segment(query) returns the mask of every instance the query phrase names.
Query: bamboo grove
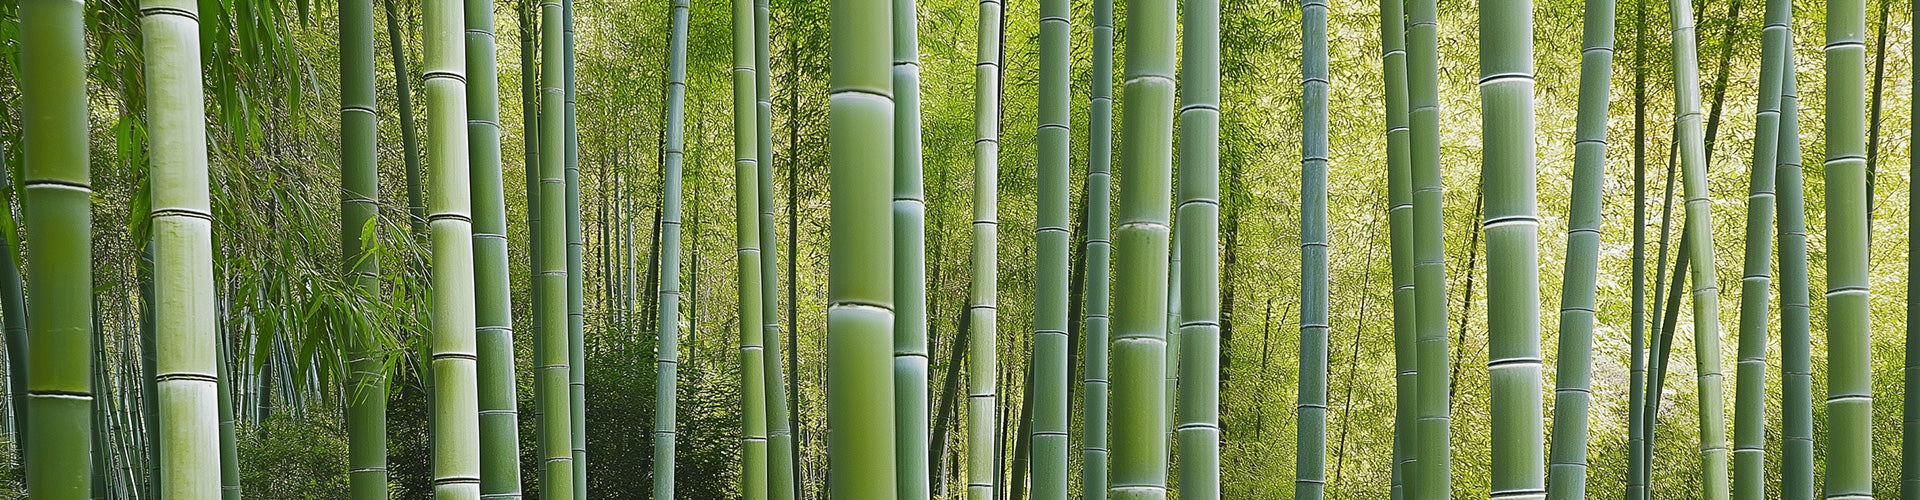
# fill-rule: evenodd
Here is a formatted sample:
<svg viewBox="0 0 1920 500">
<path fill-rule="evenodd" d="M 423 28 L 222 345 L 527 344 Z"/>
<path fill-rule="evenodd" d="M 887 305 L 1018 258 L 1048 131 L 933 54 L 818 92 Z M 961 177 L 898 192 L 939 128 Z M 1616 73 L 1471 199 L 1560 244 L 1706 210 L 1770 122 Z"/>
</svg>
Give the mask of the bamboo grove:
<svg viewBox="0 0 1920 500">
<path fill-rule="evenodd" d="M 0 381 L 0 499 L 315 498 L 663 498 L 983 500 L 1330 499 L 1920 498 L 1920 315 L 1915 183 L 1914 8 L 1891 0 L 1246 0 L 341 0 L 19 0 L 0 3 Z"/>
</svg>

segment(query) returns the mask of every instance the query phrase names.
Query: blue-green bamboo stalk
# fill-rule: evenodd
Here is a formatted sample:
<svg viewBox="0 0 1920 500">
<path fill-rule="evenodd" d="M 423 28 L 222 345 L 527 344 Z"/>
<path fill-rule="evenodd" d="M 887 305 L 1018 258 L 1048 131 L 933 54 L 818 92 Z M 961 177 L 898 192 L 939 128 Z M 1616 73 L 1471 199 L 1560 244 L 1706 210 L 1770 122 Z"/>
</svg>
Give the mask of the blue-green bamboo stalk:
<svg viewBox="0 0 1920 500">
<path fill-rule="evenodd" d="M 684 152 L 684 105 L 690 0 L 671 0 L 671 31 L 666 102 L 666 127 L 663 149 L 663 212 L 660 256 L 661 276 L 658 289 L 659 311 L 656 326 L 656 371 L 653 464 L 653 497 L 663 499 L 675 498 L 675 472 L 677 437 L 677 377 L 679 364 L 680 272 L 682 192 Z"/>
<path fill-rule="evenodd" d="M 927 500 L 931 494 L 929 462 L 928 328 L 925 235 L 926 206 L 923 179 L 917 8 L 915 0 L 892 0 L 892 81 L 895 99 L 893 169 L 893 257 L 895 321 L 893 330 L 894 380 L 898 500 Z"/>
<path fill-rule="evenodd" d="M 1325 497 L 1326 479 L 1325 469 L 1326 455 L 1328 347 L 1328 269 L 1327 200 L 1329 97 L 1327 4 L 1322 0 L 1307 0 L 1302 3 L 1302 43 L 1303 129 L 1301 195 L 1300 373 L 1298 390 L 1296 439 L 1297 451 L 1294 486 L 1295 498 L 1303 500 L 1319 500 Z M 1183 209 L 1179 223 L 1183 234 L 1192 222 Z M 1181 190 L 1186 191 L 1186 171 L 1183 163 Z"/>
<path fill-rule="evenodd" d="M 1615 7 L 1613 0 L 1598 0 L 1585 2 L 1582 61 L 1575 139 L 1575 154 L 1568 225 L 1568 249 L 1562 289 L 1555 398 L 1547 496 L 1555 500 L 1585 499 L 1588 470 L 1588 425 L 1591 394 L 1593 340 L 1601 219 L 1601 196 L 1606 177 L 1607 129 L 1614 48 Z"/>
<path fill-rule="evenodd" d="M 1084 189 L 1088 192 L 1086 270 L 1084 355 L 1082 465 L 1081 496 L 1083 500 L 1106 500 L 1108 478 L 1108 364 L 1110 313 L 1110 258 L 1112 254 L 1111 194 L 1113 43 L 1113 0 L 1095 0 L 1092 31 L 1093 55 L 1089 117 L 1088 175 Z"/>
</svg>

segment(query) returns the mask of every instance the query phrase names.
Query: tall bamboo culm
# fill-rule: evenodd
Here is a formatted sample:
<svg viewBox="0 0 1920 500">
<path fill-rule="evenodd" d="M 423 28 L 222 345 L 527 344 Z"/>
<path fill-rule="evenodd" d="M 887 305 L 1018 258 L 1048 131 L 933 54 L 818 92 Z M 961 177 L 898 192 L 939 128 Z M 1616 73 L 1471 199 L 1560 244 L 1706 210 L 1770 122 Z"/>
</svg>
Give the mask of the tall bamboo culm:
<svg viewBox="0 0 1920 500">
<path fill-rule="evenodd" d="M 1088 176 L 1084 187 L 1087 191 L 1087 221 L 1084 336 L 1083 437 L 1081 496 L 1082 500 L 1106 500 L 1108 478 L 1108 401 L 1110 301 L 1111 215 L 1111 195 L 1113 43 L 1113 0 L 1095 0 L 1092 31 L 1093 53 L 1089 115 Z"/>
<path fill-rule="evenodd" d="M 216 498 L 219 494 L 219 441 L 217 397 L 217 348 L 212 241 L 212 228 L 197 4 L 176 0 L 143 0 L 140 6 L 147 89 L 147 121 L 150 143 L 151 234 L 154 260 L 153 299 L 164 307 L 154 307 L 155 359 L 159 429 L 151 429 L 159 450 L 159 495 L 168 498 Z M 68 277 L 84 283 L 84 275 Z"/>
<path fill-rule="evenodd" d="M 1069 230 L 1070 119 L 1070 8 L 1068 0 L 1044 0 L 1039 3 L 1039 71 L 1037 149 L 1036 278 L 1033 363 L 1032 483 L 1034 500 L 1065 500 L 1068 496 L 1067 438 L 1069 405 L 1067 373 L 1070 364 L 1067 328 L 1071 236 Z"/>
<path fill-rule="evenodd" d="M 465 0 L 465 12 L 468 89 L 467 101 L 473 236 L 475 314 L 480 452 L 480 494 L 487 498 L 519 498 L 521 493 L 517 393 L 508 254 L 505 187 L 502 170 L 497 58 L 492 0 Z"/>
<path fill-rule="evenodd" d="M 433 405 L 433 470 L 435 498 L 447 499 L 479 499 L 480 446 L 476 372 L 476 326 L 473 233 L 471 214 L 466 73 L 464 3 L 458 0 L 430 0 L 424 3 L 425 24 L 423 84 L 429 107 L 427 161 L 431 195 L 427 205 L 432 258 L 432 376 L 434 380 Z"/>
<path fill-rule="evenodd" d="M 1168 258 L 1172 157 L 1171 142 L 1175 103 L 1175 2 L 1168 0 L 1136 0 L 1128 5 L 1122 131 L 1120 209 L 1115 233 L 1117 306 L 1114 325 L 1117 332 L 1111 346 L 1112 363 L 1120 368 L 1111 374 L 1113 394 L 1110 425 L 1113 441 L 1109 497 L 1122 500 L 1164 499 L 1168 492 L 1168 428 L 1166 407 L 1167 337 L 1166 327 Z"/>
<path fill-rule="evenodd" d="M 1829 499 L 1865 499 L 1873 497 L 1872 404 L 1869 295 L 1869 236 L 1865 157 L 1865 0 L 1832 0 L 1826 3 L 1826 157 L 1825 161 L 1827 256 L 1827 429 L 1825 497 Z"/>
<path fill-rule="evenodd" d="M 1805 226 L 1804 185 L 1799 127 L 1796 77 L 1792 70 L 1782 73 L 1782 93 L 1776 176 L 1778 203 L 1777 231 L 1779 239 L 1781 314 L 1782 404 L 1781 427 L 1782 439 L 1781 498 L 1814 498 L 1814 460 L 1810 320 L 1810 294 Z M 1792 47 L 1791 32 L 1787 46 Z"/>
<path fill-rule="evenodd" d="M 1417 368 L 1416 300 L 1413 272 L 1413 225 L 1412 187 L 1409 145 L 1407 57 L 1404 23 L 1405 0 L 1380 0 L 1383 76 L 1385 90 L 1390 252 L 1393 293 L 1393 324 L 1395 363 L 1395 404 L 1394 449 L 1390 490 L 1392 500 L 1409 499 L 1415 464 L 1414 455 L 1419 379 Z"/>
<path fill-rule="evenodd" d="M 1906 354 L 1903 378 L 1902 472 L 1901 477 L 1902 500 L 1920 500 L 1920 399 L 1913 396 L 1920 393 L 1920 321 L 1920 304 L 1920 274 L 1909 273 L 1907 288 L 1908 312 L 1905 344 Z M 1912 133 L 1910 137 L 1910 179 L 1917 178 L 1912 174 L 1920 174 L 1920 147 L 1913 147 L 1920 144 L 1920 102 L 1913 102 L 1910 111 Z M 1908 262 L 1920 256 L 1920 226 L 1909 222 Z M 1920 213 L 1920 188 L 1909 185 L 1909 213 Z M 1920 3 L 1912 4 L 1914 16 L 1909 19 L 1920 19 Z M 1920 54 L 1910 54 L 1914 62 L 1920 62 Z M 1915 83 L 1910 89 L 1910 93 L 1920 85 Z"/>
<path fill-rule="evenodd" d="M 830 27 L 832 57 L 829 101 L 830 187 L 831 191 L 830 234 L 834 243 L 829 258 L 829 301 L 827 307 L 827 405 L 830 494 L 840 498 L 890 498 L 897 494 L 896 438 L 893 367 L 894 301 L 894 241 L 892 213 L 895 102 L 893 98 L 891 0 L 833 0 Z"/>
<path fill-rule="evenodd" d="M 1491 0 L 1480 4 L 1479 23 L 1483 155 L 1481 177 L 1485 208 L 1482 230 L 1486 233 L 1488 310 L 1512 312 L 1488 315 L 1489 375 L 1491 390 L 1491 499 L 1539 499 L 1545 497 L 1542 415 L 1542 366 L 1537 308 L 1539 303 L 1538 229 L 1535 156 L 1532 0 Z M 1591 353 L 1562 351 L 1561 364 L 1581 364 L 1580 357 Z M 1584 415 L 1584 401 L 1563 399 L 1573 407 L 1556 409 Z M 1555 434 L 1563 439 L 1581 439 L 1585 418 L 1566 435 Z M 1584 222 L 1577 207 L 1569 226 L 1578 228 Z M 1570 262 L 1586 260 L 1577 250 L 1569 250 Z M 1607 80 L 1603 77 L 1596 85 L 1604 96 Z M 1581 378 L 1584 370 L 1574 370 L 1574 378 Z M 1580 201 L 1577 178 L 1574 199 Z M 1604 97 L 1597 106 L 1604 108 Z"/>
<path fill-rule="evenodd" d="M 1692 296 L 1697 375 L 1702 497 L 1708 500 L 1725 500 L 1729 495 L 1727 450 L 1719 326 L 1719 298 L 1707 177 L 1707 156 L 1702 129 L 1696 36 L 1691 0 L 1670 0 L 1674 51 L 1673 56 L 1677 118 L 1675 129 L 1686 211 L 1682 247 L 1691 266 Z"/>
<path fill-rule="evenodd" d="M 343 271 L 367 300 L 378 300 L 380 290 L 377 277 L 380 269 L 375 240 L 379 193 L 378 189 L 376 88 L 374 80 L 373 11 L 372 0 L 346 0 L 340 3 L 342 223 Z M 385 359 L 372 323 L 355 324 L 355 330 L 347 334 L 349 365 L 346 419 L 349 445 L 348 463 L 353 500 L 384 500 L 388 497 Z"/>
<path fill-rule="evenodd" d="M 759 237 L 758 180 L 758 147 L 755 60 L 756 9 L 754 0 L 732 0 L 733 105 L 737 263 L 737 287 L 740 345 L 741 387 L 743 427 L 741 493 L 748 500 L 769 499 L 769 466 L 767 430 L 766 386 L 763 341 L 762 296 Z"/>
<path fill-rule="evenodd" d="M 519 15 L 521 61 L 522 125 L 524 141 L 524 161 L 528 235 L 529 279 L 529 308 L 532 312 L 529 330 L 533 342 L 530 349 L 534 363 L 533 407 L 535 455 L 542 457 L 540 475 L 545 473 L 544 414 L 544 394 L 539 377 L 543 370 L 540 364 L 545 362 L 542 345 L 544 341 L 541 316 L 544 305 L 541 281 L 542 267 L 542 206 L 540 196 L 542 188 L 542 169 L 540 147 L 543 132 L 538 122 L 542 104 L 539 73 L 533 61 L 542 56 L 533 41 L 541 34 L 535 33 L 534 17 L 538 14 L 542 4 L 534 0 L 520 0 Z"/>
<path fill-rule="evenodd" d="M 1327 22 L 1328 6 L 1323 0 L 1306 0 L 1302 4 L 1303 137 L 1301 167 L 1301 201 L 1300 370 L 1297 405 L 1295 497 L 1304 500 L 1318 500 L 1325 497 L 1328 335 L 1328 281 L 1327 194 L 1329 93 Z M 1196 221 L 1188 218 L 1187 206 L 1183 202 L 1180 217 L 1182 237 Z M 1180 190 L 1188 191 L 1188 165 L 1182 162 Z M 1186 469 L 1182 466 L 1182 489 L 1189 484 L 1185 479 Z M 1183 108 L 1183 134 L 1187 130 L 1186 113 Z M 1181 150 L 1184 158 L 1189 148 L 1184 146 Z M 1194 91 L 1190 82 L 1186 92 Z"/>
<path fill-rule="evenodd" d="M 779 308 L 778 251 L 773 199 L 773 172 L 772 117 L 769 48 L 769 6 L 767 0 L 754 0 L 754 53 L 757 174 L 758 238 L 761 250 L 759 254 L 762 336 L 765 349 L 762 357 L 766 406 L 768 448 L 769 498 L 776 500 L 793 500 L 797 495 L 795 450 L 781 355 L 782 351 Z"/>
<path fill-rule="evenodd" d="M 1416 467 L 1407 478 L 1413 486 L 1410 497 L 1420 499 L 1442 499 L 1451 497 L 1450 410 L 1451 375 L 1448 364 L 1447 305 L 1444 245 L 1443 191 L 1441 169 L 1437 10 L 1435 0 L 1412 0 L 1406 3 L 1407 25 L 1406 32 L 1412 198 L 1412 242 L 1418 375 L 1417 418 L 1413 435 L 1418 439 L 1410 451 Z"/>
<path fill-rule="evenodd" d="M 1593 341 L 1603 187 L 1606 179 L 1607 129 L 1614 48 L 1615 8 L 1614 0 L 1592 0 L 1585 2 L 1582 61 L 1575 136 L 1575 155 L 1568 223 L 1568 248 L 1562 289 L 1552 445 L 1549 456 L 1547 497 L 1557 500 L 1585 499 L 1588 470 L 1588 424 L 1591 395 Z M 1490 272 L 1506 265 L 1489 265 Z M 1515 26 L 1496 27 L 1502 31 Z"/>
<path fill-rule="evenodd" d="M 666 102 L 666 126 L 663 159 L 664 178 L 662 228 L 660 257 L 661 275 L 658 291 L 659 313 L 656 325 L 656 372 L 653 465 L 653 498 L 675 498 L 675 473 L 677 434 L 677 376 L 679 364 L 680 268 L 684 142 L 684 113 L 686 62 L 690 0 L 671 0 L 671 32 Z"/>
<path fill-rule="evenodd" d="M 1750 176 L 1741 296 L 1736 377 L 1731 497 L 1740 500 L 1759 500 L 1765 497 L 1765 444 L 1767 395 L 1765 377 L 1769 344 L 1770 313 L 1769 308 L 1776 199 L 1776 162 L 1778 151 L 1781 86 L 1781 75 L 1788 70 L 1790 29 L 1785 23 L 1791 12 L 1791 0 L 1767 0 L 1765 12 L 1753 159 Z"/>
<path fill-rule="evenodd" d="M 995 500 L 1001 480 L 996 458 L 998 424 L 997 419 L 998 356 L 997 311 L 997 224 L 1000 97 L 1004 3 L 1000 0 L 981 0 L 978 11 L 974 98 L 975 110 L 972 243 L 970 259 L 971 271 L 967 320 L 969 338 L 968 371 L 967 450 L 983 450 L 967 454 L 967 500 Z"/>
<path fill-rule="evenodd" d="M 1634 28 L 1634 117 L 1633 134 L 1634 201 L 1631 311 L 1628 422 L 1628 467 L 1625 500 L 1647 500 L 1648 471 L 1645 466 L 1648 456 L 1645 403 L 1647 399 L 1645 390 L 1648 364 L 1647 339 L 1649 330 L 1647 322 L 1646 239 L 1647 216 L 1646 175 L 1646 63 L 1645 52 L 1646 0 L 1633 0 L 1635 13 Z"/>
<path fill-rule="evenodd" d="M 558 499 L 574 497 L 573 472 L 575 465 L 571 451 L 571 406 L 568 395 L 570 382 L 567 293 L 568 279 L 566 239 L 565 148 L 560 145 L 565 139 L 565 96 L 566 74 L 564 53 L 563 8 L 559 0 L 545 0 L 541 3 L 540 74 L 539 144 L 540 188 L 538 197 L 540 222 L 536 253 L 538 274 L 536 300 L 538 325 L 536 395 L 540 408 L 540 456 L 544 468 L 541 481 L 543 495 Z"/>
<path fill-rule="evenodd" d="M 27 489 L 36 499 L 79 500 L 90 497 L 89 437 L 92 433 L 91 279 L 91 198 L 85 65 L 87 61 L 82 3 L 62 0 L 23 0 L 19 6 L 20 82 L 25 191 L 23 209 L 28 253 L 27 276 L 68 277 L 28 281 L 29 344 L 27 412 L 32 415 L 25 433 L 31 437 L 24 459 Z"/>
<path fill-rule="evenodd" d="M 931 494 L 929 462 L 928 363 L 925 230 L 926 205 L 924 191 L 920 106 L 917 9 L 915 0 L 892 0 L 892 82 L 895 100 L 893 149 L 893 297 L 895 308 L 893 347 L 897 471 L 898 500 L 927 500 Z"/>
<path fill-rule="evenodd" d="M 585 415 L 584 394 L 586 366 L 584 352 L 584 277 L 579 170 L 578 166 L 577 91 L 575 56 L 574 0 L 561 0 L 562 9 L 564 82 L 564 137 L 558 143 L 564 150 L 565 213 L 567 282 L 567 332 L 570 375 L 569 382 L 571 445 L 573 484 L 572 499 L 586 500 Z"/>
<path fill-rule="evenodd" d="M 1181 353 L 1177 414 L 1180 498 L 1191 500 L 1217 500 L 1221 498 L 1220 441 L 1220 334 L 1219 219 L 1221 205 L 1219 192 L 1220 66 L 1220 6 L 1218 0 L 1187 0 L 1183 6 L 1179 119 L 1181 134 L 1178 227 L 1181 251 Z M 1320 16 L 1319 25 L 1324 26 L 1325 5 L 1317 0 L 1308 0 L 1307 15 Z M 1321 71 L 1318 87 L 1324 102 L 1326 75 Z M 1308 89 L 1316 86 L 1309 75 Z M 1308 40 L 1316 38 L 1309 27 Z M 1317 36 L 1324 42 L 1324 30 Z M 1324 259 L 1325 246 L 1319 248 Z"/>
</svg>

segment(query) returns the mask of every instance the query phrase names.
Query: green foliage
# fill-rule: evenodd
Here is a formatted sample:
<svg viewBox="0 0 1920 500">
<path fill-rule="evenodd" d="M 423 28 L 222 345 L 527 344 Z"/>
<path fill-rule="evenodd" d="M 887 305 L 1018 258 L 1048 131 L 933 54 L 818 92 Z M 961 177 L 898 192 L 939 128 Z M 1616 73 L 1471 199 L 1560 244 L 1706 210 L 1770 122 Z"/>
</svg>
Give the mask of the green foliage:
<svg viewBox="0 0 1920 500">
<path fill-rule="evenodd" d="M 337 498 L 348 489 L 346 433 L 339 418 L 331 411 L 313 411 L 298 416 L 289 412 L 270 417 L 263 421 L 241 427 L 238 458 L 243 465 L 241 489 L 251 497 L 283 499 L 316 499 Z"/>
</svg>

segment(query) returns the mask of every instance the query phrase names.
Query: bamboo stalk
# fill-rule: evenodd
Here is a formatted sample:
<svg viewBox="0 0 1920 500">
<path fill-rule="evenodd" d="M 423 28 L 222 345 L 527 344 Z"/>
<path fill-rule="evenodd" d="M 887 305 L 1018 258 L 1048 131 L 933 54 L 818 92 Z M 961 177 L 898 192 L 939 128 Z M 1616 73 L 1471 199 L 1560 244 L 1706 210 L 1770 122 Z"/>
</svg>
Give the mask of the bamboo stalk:
<svg viewBox="0 0 1920 500">
<path fill-rule="evenodd" d="M 663 173 L 662 238 L 659 262 L 663 276 L 658 285 L 659 314 L 656 320 L 656 354 L 655 413 L 653 431 L 653 498 L 675 498 L 678 407 L 679 331 L 681 287 L 680 272 L 682 193 L 684 150 L 684 109 L 690 0 L 670 0 L 671 28 L 666 97 L 666 127 L 663 148 Z"/>
<path fill-rule="evenodd" d="M 983 0 L 979 3 L 975 67 L 973 174 L 971 272 L 966 323 L 969 327 L 967 427 L 967 500 L 993 500 L 998 498 L 1001 481 L 998 465 L 997 449 L 998 367 L 997 301 L 998 245 L 997 241 L 1000 95 L 1003 56 L 1002 49 L 1004 5 L 1001 0 Z"/>
<path fill-rule="evenodd" d="M 1093 53 L 1089 115 L 1088 175 L 1084 189 L 1087 193 L 1086 287 L 1084 376 L 1081 499 L 1086 500 L 1106 500 L 1108 480 L 1108 432 L 1110 305 L 1110 263 L 1112 252 L 1111 176 L 1113 101 L 1112 94 L 1114 43 L 1112 0 L 1095 0 L 1092 31 Z"/>
<path fill-rule="evenodd" d="M 1114 321 L 1116 333 L 1111 347 L 1112 363 L 1119 368 L 1112 375 L 1111 431 L 1113 440 L 1109 497 L 1123 500 L 1164 498 L 1167 494 L 1168 458 L 1165 374 L 1167 370 L 1167 263 L 1171 216 L 1168 202 L 1172 180 L 1172 130 L 1175 96 L 1175 2 L 1164 0 L 1137 0 L 1128 4 L 1122 134 L 1120 209 L 1115 233 L 1117 306 Z"/>
<path fill-rule="evenodd" d="M 931 495 L 929 460 L 928 369 L 929 353 L 926 263 L 926 198 L 923 178 L 917 7 L 915 0 L 892 0 L 891 5 L 891 75 L 895 100 L 892 203 L 893 249 L 893 299 L 896 315 L 892 335 L 897 471 L 896 498 L 903 500 L 927 500 Z"/>
<path fill-rule="evenodd" d="M 91 282 L 91 204 L 84 6 L 79 2 L 52 0 L 24 0 L 19 6 L 19 82 L 21 98 L 25 243 L 29 249 L 26 275 L 69 278 L 28 281 L 28 342 L 26 411 L 35 417 L 27 421 L 31 444 L 25 451 L 26 487 L 39 500 L 77 500 L 89 497 L 90 466 L 86 442 L 94 429 L 90 416 L 94 401 L 90 374 Z"/>
<path fill-rule="evenodd" d="M 829 279 L 827 314 L 827 412 L 828 483 L 831 496 L 843 498 L 889 498 L 898 492 L 892 337 L 895 331 L 893 214 L 895 114 L 892 67 L 893 14 L 891 0 L 833 0 L 830 24 L 832 58 L 829 101 L 830 185 L 831 189 Z"/>
<path fill-rule="evenodd" d="M 1729 495 L 1728 470 L 1719 325 L 1719 298 L 1707 178 L 1707 153 L 1701 128 L 1696 34 L 1693 21 L 1691 0 L 1671 0 L 1677 115 L 1676 136 L 1682 173 L 1686 221 L 1682 246 L 1692 265 L 1692 295 L 1700 433 L 1700 446 L 1703 499 L 1726 499 Z"/>
<path fill-rule="evenodd" d="M 1329 120 L 1328 5 L 1322 0 L 1309 0 L 1302 3 L 1302 41 L 1303 131 L 1301 192 L 1301 265 L 1300 372 L 1296 411 L 1298 448 L 1295 469 L 1295 497 L 1304 500 L 1319 500 L 1325 497 L 1327 448 L 1326 444 L 1329 345 L 1328 206 Z M 1183 202 L 1180 223 L 1181 236 L 1186 236 L 1188 227 L 1198 221 L 1188 219 Z M 1180 190 L 1187 191 L 1186 165 L 1182 164 Z M 1183 487 L 1188 484 L 1185 480 L 1186 467 L 1182 467 Z"/>
<path fill-rule="evenodd" d="M 1827 408 L 1828 421 L 1825 496 L 1830 499 L 1873 498 L 1872 390 L 1871 377 L 1871 317 L 1869 307 L 1870 233 L 1865 150 L 1865 0 L 1834 0 L 1826 3 L 1826 157 L 1825 161 L 1827 254 Z"/>
<path fill-rule="evenodd" d="M 538 276 L 536 297 L 538 326 L 536 399 L 540 410 L 540 437 L 543 471 L 541 483 L 543 497 L 566 499 L 574 497 L 573 469 L 576 465 L 570 452 L 572 409 L 568 396 L 571 357 L 569 353 L 567 293 L 568 277 L 566 239 L 565 156 L 566 75 L 563 9 L 560 0 L 541 0 L 541 52 L 538 129 L 540 173 L 538 241 L 536 253 Z"/>
</svg>

